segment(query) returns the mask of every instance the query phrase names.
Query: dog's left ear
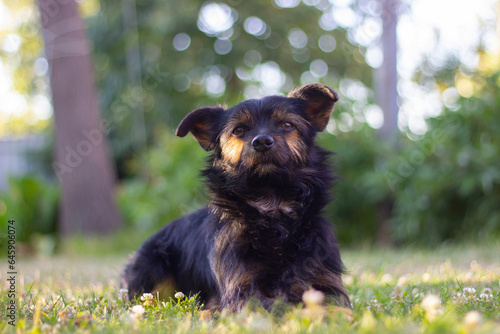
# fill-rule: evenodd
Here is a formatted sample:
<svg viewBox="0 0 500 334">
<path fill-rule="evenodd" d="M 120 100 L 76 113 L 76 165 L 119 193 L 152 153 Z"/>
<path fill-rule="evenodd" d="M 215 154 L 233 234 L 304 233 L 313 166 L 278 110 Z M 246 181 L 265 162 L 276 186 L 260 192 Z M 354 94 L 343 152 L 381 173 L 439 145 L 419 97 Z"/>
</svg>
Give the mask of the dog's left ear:
<svg viewBox="0 0 500 334">
<path fill-rule="evenodd" d="M 308 84 L 290 92 L 288 95 L 289 98 L 297 98 L 306 101 L 307 105 L 305 111 L 311 119 L 317 130 L 318 131 L 323 131 L 327 125 L 335 103 L 338 99 L 337 93 L 327 86 L 322 84 L 315 83 L 313 84 Z"/>
<path fill-rule="evenodd" d="M 181 122 L 177 128 L 175 135 L 181 137 L 186 136 L 188 132 L 191 132 L 200 145 L 204 150 L 209 151 L 213 149 L 213 137 L 216 131 L 215 127 L 216 121 L 225 110 L 221 107 L 203 107 L 190 112 Z"/>
</svg>

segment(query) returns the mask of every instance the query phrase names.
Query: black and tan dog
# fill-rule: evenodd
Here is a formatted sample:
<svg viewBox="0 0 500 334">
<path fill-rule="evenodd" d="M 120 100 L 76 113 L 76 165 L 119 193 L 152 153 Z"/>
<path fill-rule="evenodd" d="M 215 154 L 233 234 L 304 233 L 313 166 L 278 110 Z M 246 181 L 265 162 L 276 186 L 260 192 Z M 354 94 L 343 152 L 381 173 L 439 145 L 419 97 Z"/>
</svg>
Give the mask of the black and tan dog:
<svg viewBox="0 0 500 334">
<path fill-rule="evenodd" d="M 315 135 L 326 127 L 337 98 L 336 92 L 321 84 L 309 84 L 291 92 L 288 96 L 272 96 L 244 101 L 231 108 L 206 107 L 195 110 L 186 116 L 179 125 L 176 135 L 182 137 L 191 132 L 203 149 L 213 152 L 203 173 L 211 193 L 211 201 L 209 206 L 169 223 L 144 243 L 125 270 L 123 280 L 131 298 L 143 292 L 153 292 L 165 282 L 173 284 L 178 291 L 194 294 L 200 292 L 200 297 L 208 307 L 238 311 L 253 297 L 259 300 L 268 310 L 277 299 L 293 303 L 300 302 L 303 293 L 311 287 L 321 291 L 341 305 L 349 307 L 350 301 L 341 279 L 343 268 L 336 239 L 330 223 L 320 216 L 329 199 L 329 191 L 334 177 L 327 163 L 329 153 L 316 145 Z"/>
</svg>

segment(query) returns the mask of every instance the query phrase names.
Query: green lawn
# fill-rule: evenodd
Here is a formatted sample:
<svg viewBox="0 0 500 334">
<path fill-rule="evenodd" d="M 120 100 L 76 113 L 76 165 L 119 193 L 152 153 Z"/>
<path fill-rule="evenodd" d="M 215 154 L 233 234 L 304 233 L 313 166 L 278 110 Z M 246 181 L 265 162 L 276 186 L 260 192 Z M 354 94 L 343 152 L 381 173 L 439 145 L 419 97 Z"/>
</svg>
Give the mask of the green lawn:
<svg viewBox="0 0 500 334">
<path fill-rule="evenodd" d="M 8 324 L 7 312 L 9 287 L 6 266 L 2 263 L 1 278 L 3 288 L 0 297 L 2 320 L 0 327 L 1 333 L 28 332 L 56 333 L 75 332 L 173 332 L 177 333 L 206 332 L 224 333 L 228 332 L 331 333 L 446 333 L 500 333 L 500 242 L 484 244 L 445 246 L 435 249 L 342 249 L 342 255 L 350 274 L 344 278 L 347 288 L 350 292 L 354 306 L 352 311 L 337 308 L 331 305 L 323 305 L 310 301 L 307 306 L 292 307 L 279 304 L 270 315 L 255 305 L 249 306 L 240 314 L 210 314 L 199 307 L 192 299 L 182 298 L 167 302 L 154 300 L 125 302 L 118 297 L 120 271 L 127 259 L 126 255 L 97 256 L 61 255 L 51 258 L 17 258 L 17 267 L 19 272 L 16 278 L 17 305 L 16 328 Z"/>
</svg>

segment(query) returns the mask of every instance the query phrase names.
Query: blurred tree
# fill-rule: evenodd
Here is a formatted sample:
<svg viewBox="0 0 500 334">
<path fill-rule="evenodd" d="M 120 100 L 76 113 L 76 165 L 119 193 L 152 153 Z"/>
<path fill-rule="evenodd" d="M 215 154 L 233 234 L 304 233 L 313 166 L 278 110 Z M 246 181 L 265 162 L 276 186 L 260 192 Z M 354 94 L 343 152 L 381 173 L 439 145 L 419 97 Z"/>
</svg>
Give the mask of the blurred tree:
<svg viewBox="0 0 500 334">
<path fill-rule="evenodd" d="M 384 115 L 384 122 L 379 131 L 379 136 L 384 140 L 394 140 L 399 131 L 398 126 L 398 99 L 397 84 L 398 80 L 397 65 L 397 26 L 399 13 L 400 9 L 399 0 L 381 0 L 382 14 L 382 30 L 381 41 L 383 57 L 383 61 L 381 66 L 377 71 L 375 85 L 376 99 L 383 111 Z"/>
<path fill-rule="evenodd" d="M 45 44 L 45 54 L 49 63 L 56 134 L 56 160 L 53 164 L 54 170 L 62 185 L 62 195 L 60 207 L 60 231 L 64 234 L 80 232 L 87 233 L 106 233 L 122 225 L 114 200 L 114 191 L 115 173 L 110 159 L 106 141 L 107 125 L 99 120 L 98 102 L 94 84 L 93 70 L 90 59 L 90 51 L 86 37 L 84 25 L 78 12 L 77 3 L 73 1 L 57 2 L 49 0 L 39 0 L 39 6 L 43 28 L 43 33 Z"/>
<path fill-rule="evenodd" d="M 399 0 L 381 0 L 382 14 L 382 30 L 381 41 L 383 57 L 383 61 L 381 66 L 376 72 L 376 80 L 375 85 L 376 99 L 384 114 L 384 121 L 382 126 L 379 130 L 379 136 L 382 140 L 387 141 L 395 147 L 397 136 L 399 134 L 398 123 L 398 110 L 399 112 L 397 84 L 398 83 L 397 62 L 397 27 L 399 11 Z M 392 243 L 391 236 L 391 221 L 394 202 L 394 197 L 390 195 L 377 202 L 377 215 L 378 219 L 377 226 L 377 241 L 384 245 L 389 245 Z"/>
</svg>

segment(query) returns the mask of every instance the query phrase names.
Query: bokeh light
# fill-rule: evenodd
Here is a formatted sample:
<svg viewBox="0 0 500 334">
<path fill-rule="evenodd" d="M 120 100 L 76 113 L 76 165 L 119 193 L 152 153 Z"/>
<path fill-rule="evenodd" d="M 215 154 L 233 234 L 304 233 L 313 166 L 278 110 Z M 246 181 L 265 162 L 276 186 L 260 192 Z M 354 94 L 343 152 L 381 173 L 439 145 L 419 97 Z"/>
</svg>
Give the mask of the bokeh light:
<svg viewBox="0 0 500 334">
<path fill-rule="evenodd" d="M 237 12 L 227 5 L 222 3 L 206 2 L 202 7 L 199 14 L 198 23 L 198 28 L 205 33 L 210 36 L 214 36 L 227 30 L 231 28 L 235 22 L 237 18 Z"/>
<path fill-rule="evenodd" d="M 191 41 L 191 40 L 190 36 L 184 33 L 180 33 L 176 35 L 173 40 L 173 44 L 174 48 L 178 51 L 183 51 L 190 47 Z"/>
</svg>

